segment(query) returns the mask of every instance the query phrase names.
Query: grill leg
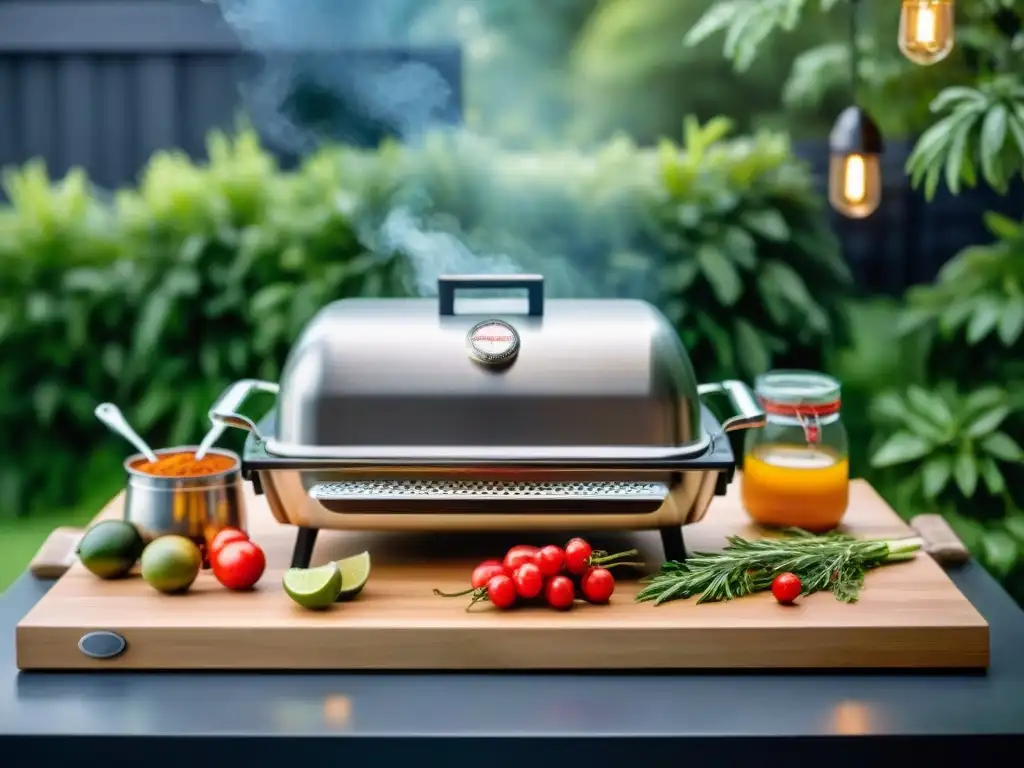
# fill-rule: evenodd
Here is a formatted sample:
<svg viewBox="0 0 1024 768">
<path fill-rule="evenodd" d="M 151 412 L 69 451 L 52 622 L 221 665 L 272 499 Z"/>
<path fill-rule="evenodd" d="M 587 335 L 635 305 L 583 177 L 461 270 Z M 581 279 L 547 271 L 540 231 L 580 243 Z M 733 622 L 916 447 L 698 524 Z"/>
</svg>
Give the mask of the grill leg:
<svg viewBox="0 0 1024 768">
<path fill-rule="evenodd" d="M 682 529 L 679 525 L 659 528 L 663 547 L 665 559 L 674 561 L 683 562 L 686 558 L 686 552 Z"/>
<path fill-rule="evenodd" d="M 291 567 L 296 568 L 308 568 L 311 560 L 318 532 L 318 529 L 313 528 L 299 527 L 297 532 L 296 541 L 294 546 Z"/>
</svg>

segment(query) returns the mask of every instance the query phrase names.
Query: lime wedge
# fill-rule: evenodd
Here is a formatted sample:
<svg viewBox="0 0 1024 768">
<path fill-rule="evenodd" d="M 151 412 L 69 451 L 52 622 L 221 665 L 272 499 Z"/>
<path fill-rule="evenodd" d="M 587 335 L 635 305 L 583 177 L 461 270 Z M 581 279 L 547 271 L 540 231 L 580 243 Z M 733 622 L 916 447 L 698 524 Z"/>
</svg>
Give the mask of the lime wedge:
<svg viewBox="0 0 1024 768">
<path fill-rule="evenodd" d="M 335 602 L 341 590 L 342 576 L 337 564 L 332 562 L 322 566 L 308 569 L 290 568 L 284 572 L 283 586 L 286 593 L 297 603 L 305 608 L 315 610 L 325 609 Z"/>
<path fill-rule="evenodd" d="M 338 598 L 339 602 L 353 599 L 360 593 L 370 577 L 371 565 L 371 560 L 368 552 L 363 552 L 335 562 L 341 574 L 342 587 Z"/>
</svg>

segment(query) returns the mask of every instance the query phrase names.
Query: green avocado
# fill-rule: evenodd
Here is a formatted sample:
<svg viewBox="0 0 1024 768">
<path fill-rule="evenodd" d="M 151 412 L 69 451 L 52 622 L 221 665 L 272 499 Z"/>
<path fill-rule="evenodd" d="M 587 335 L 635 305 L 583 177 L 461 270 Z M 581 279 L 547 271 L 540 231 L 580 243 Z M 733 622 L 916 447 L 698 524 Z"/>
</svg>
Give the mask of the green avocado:
<svg viewBox="0 0 1024 768">
<path fill-rule="evenodd" d="M 145 546 L 143 538 L 135 526 L 125 520 L 106 520 L 98 523 L 89 528 L 80 540 L 77 550 L 78 557 L 87 570 L 101 578 L 108 579 L 120 578 L 128 574 L 139 559 Z"/>
<path fill-rule="evenodd" d="M 189 539 L 178 535 L 166 535 L 155 539 L 147 545 L 141 556 L 141 574 L 144 580 L 155 589 L 166 594 L 176 594 L 185 592 L 190 588 L 201 570 L 202 558 L 200 551 L 196 544 Z"/>
</svg>

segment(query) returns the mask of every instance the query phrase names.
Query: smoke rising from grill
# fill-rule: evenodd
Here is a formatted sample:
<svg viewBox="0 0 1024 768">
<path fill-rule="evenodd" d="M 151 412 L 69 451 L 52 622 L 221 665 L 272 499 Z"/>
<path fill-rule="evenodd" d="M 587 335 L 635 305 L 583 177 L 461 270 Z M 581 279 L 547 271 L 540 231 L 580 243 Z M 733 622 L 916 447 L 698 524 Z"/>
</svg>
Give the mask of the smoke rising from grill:
<svg viewBox="0 0 1024 768">
<path fill-rule="evenodd" d="M 360 136 L 340 134 L 330 115 L 297 116 L 293 101 L 298 88 L 333 97 L 344 104 L 349 118 L 353 110 L 370 123 L 386 125 L 392 135 L 405 144 L 413 144 L 444 121 L 444 111 L 451 102 L 451 85 L 438 69 L 423 61 L 389 58 L 371 54 L 411 45 L 416 31 L 430 43 L 457 42 L 452 35 L 458 12 L 468 6 L 429 0 L 214 0 L 244 45 L 262 59 L 261 72 L 242 87 L 246 106 L 259 132 L 277 148 L 301 157 L 328 141 L 360 141 Z M 522 271 L 509 256 L 485 256 L 474 252 L 451 233 L 426 231 L 411 211 L 398 207 L 387 215 L 381 228 L 367 236 L 379 247 L 401 252 L 409 258 L 415 273 L 415 289 L 422 295 L 435 294 L 438 275 L 449 273 L 489 273 Z"/>
<path fill-rule="evenodd" d="M 410 259 L 416 278 L 416 290 L 421 296 L 436 293 L 438 275 L 451 274 L 514 273 L 520 271 L 519 267 L 510 257 L 503 255 L 486 256 L 474 253 L 455 236 L 445 232 L 432 232 L 423 230 L 407 209 L 398 207 L 388 215 L 380 231 L 380 238 L 383 245 L 391 250 L 401 250 Z"/>
</svg>

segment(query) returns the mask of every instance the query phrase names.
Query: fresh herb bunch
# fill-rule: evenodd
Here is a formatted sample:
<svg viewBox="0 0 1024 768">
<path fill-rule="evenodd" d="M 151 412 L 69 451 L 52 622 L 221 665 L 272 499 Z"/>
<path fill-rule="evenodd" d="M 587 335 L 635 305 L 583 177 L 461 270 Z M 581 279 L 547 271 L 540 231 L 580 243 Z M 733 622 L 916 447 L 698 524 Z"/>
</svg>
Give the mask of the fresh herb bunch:
<svg viewBox="0 0 1024 768">
<path fill-rule="evenodd" d="M 656 605 L 676 599 L 687 599 L 699 594 L 698 603 L 723 601 L 769 589 L 776 574 L 787 572 L 796 574 L 802 582 L 804 595 L 820 591 L 831 591 L 839 601 L 851 603 L 857 600 L 867 571 L 885 564 L 912 559 L 921 547 L 920 539 L 912 538 L 897 540 L 862 540 L 837 532 L 819 536 L 800 529 L 788 528 L 783 538 L 750 540 L 738 536 L 728 537 L 728 544 L 721 553 L 695 553 L 684 562 L 670 561 L 664 564 L 659 573 L 643 580 L 646 585 L 635 598 L 637 602 L 652 602 Z"/>
</svg>

